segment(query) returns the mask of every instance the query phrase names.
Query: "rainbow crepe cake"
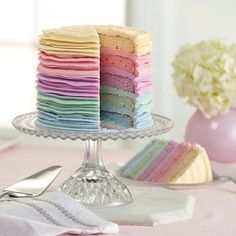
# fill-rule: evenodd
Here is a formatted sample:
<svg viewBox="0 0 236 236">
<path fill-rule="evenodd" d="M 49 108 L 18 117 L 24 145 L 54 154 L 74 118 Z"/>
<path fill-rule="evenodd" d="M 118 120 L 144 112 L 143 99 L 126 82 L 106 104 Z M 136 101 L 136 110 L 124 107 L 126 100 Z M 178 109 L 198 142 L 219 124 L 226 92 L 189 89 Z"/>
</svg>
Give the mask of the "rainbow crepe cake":
<svg viewBox="0 0 236 236">
<path fill-rule="evenodd" d="M 192 145 L 189 143 L 180 143 L 175 141 L 159 140 L 155 140 L 150 143 L 139 153 L 120 169 L 120 173 L 124 176 L 133 179 L 141 181 L 157 182 L 162 183 L 182 184 L 203 183 L 207 182 L 212 181 L 212 172 L 207 154 L 204 148 L 199 145 Z"/>
<path fill-rule="evenodd" d="M 37 123 L 43 126 L 54 128 L 73 130 L 92 131 L 98 131 L 101 127 L 116 128 L 127 128 L 131 127 L 140 128 L 151 126 L 152 122 L 150 111 L 152 107 L 152 93 L 151 60 L 152 41 L 149 33 L 141 30 L 127 27 L 115 26 L 73 26 L 43 31 L 39 41 L 39 61 L 37 79 L 37 108 L 38 112 Z"/>
</svg>

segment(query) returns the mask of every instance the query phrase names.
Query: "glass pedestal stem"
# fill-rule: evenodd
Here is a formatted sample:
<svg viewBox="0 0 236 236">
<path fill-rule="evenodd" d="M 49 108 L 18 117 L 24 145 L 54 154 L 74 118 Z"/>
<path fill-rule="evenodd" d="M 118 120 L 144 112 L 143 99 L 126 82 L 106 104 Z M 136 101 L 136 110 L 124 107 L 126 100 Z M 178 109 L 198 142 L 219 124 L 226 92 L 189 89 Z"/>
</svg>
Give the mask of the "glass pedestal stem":
<svg viewBox="0 0 236 236">
<path fill-rule="evenodd" d="M 64 182 L 60 188 L 60 190 L 68 194 L 73 198 L 90 207 L 102 207 L 123 205 L 132 202 L 132 197 L 127 187 L 115 177 L 105 168 L 102 157 L 102 150 L 101 145 L 102 141 L 100 139 L 95 141 L 89 140 L 85 140 L 85 151 L 84 160 L 82 166 L 68 179 Z"/>
<path fill-rule="evenodd" d="M 85 143 L 85 149 L 84 160 L 82 166 L 82 167 L 86 168 L 90 168 L 105 169 L 104 162 L 103 164 L 101 149 L 101 140 L 94 141 L 90 140 L 86 140 Z"/>
</svg>

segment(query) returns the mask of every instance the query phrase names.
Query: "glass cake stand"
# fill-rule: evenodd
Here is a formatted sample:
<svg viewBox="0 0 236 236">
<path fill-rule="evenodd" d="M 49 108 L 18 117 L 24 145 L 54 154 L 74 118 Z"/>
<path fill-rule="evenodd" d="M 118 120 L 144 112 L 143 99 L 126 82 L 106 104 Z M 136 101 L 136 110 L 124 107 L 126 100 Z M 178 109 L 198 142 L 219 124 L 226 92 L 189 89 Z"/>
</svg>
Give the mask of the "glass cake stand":
<svg viewBox="0 0 236 236">
<path fill-rule="evenodd" d="M 104 165 L 102 157 L 102 141 L 109 140 L 150 137 L 163 134 L 169 131 L 173 125 L 173 121 L 163 116 L 155 114 L 151 114 L 154 121 L 152 127 L 141 129 L 130 128 L 126 129 L 109 129 L 103 128 L 97 132 L 91 132 L 73 131 L 49 128 L 44 128 L 36 124 L 37 116 L 37 112 L 25 113 L 27 114 L 20 115 L 13 119 L 12 123 L 15 128 L 19 131 L 27 134 L 46 137 L 65 139 L 77 140 L 77 139 L 85 141 L 85 151 L 83 164 L 75 173 L 60 186 L 59 190 L 63 191 L 75 199 L 90 207 L 101 207 L 114 206 L 126 204 L 132 201 L 132 197 L 128 188 L 108 171 Z"/>
</svg>

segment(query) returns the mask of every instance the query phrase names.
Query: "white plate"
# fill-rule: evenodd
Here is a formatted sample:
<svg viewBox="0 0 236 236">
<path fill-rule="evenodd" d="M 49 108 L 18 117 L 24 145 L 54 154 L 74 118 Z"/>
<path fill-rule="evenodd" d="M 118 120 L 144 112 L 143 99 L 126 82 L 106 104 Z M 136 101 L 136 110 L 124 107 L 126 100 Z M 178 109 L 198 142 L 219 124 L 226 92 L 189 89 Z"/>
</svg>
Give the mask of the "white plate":
<svg viewBox="0 0 236 236">
<path fill-rule="evenodd" d="M 170 189 L 174 189 L 178 190 L 182 189 L 186 189 L 203 188 L 210 187 L 228 182 L 230 181 L 227 177 L 221 176 L 217 176 L 215 173 L 212 181 L 206 183 L 188 184 L 174 184 L 162 183 L 154 182 L 140 181 L 136 180 L 123 176 L 119 173 L 119 168 L 120 168 L 125 164 L 123 163 L 113 163 L 109 166 L 111 170 L 111 171 L 116 174 L 116 175 L 120 180 L 124 182 L 128 185 L 143 186 L 157 186 L 166 188 Z"/>
</svg>

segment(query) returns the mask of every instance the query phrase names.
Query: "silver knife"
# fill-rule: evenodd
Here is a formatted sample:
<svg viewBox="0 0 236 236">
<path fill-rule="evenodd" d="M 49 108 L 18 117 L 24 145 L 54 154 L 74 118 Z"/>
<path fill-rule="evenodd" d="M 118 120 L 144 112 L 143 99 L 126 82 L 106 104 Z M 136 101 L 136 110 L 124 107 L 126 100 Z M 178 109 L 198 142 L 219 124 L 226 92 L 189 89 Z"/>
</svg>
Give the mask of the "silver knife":
<svg viewBox="0 0 236 236">
<path fill-rule="evenodd" d="M 1 198 L 6 195 L 13 197 L 35 197 L 40 195 L 43 194 L 60 172 L 62 168 L 61 166 L 51 166 L 32 175 L 8 187 L 4 189 L 2 193 L 0 194 L 0 198 Z"/>
</svg>

